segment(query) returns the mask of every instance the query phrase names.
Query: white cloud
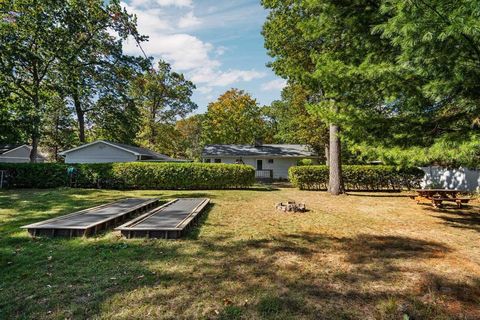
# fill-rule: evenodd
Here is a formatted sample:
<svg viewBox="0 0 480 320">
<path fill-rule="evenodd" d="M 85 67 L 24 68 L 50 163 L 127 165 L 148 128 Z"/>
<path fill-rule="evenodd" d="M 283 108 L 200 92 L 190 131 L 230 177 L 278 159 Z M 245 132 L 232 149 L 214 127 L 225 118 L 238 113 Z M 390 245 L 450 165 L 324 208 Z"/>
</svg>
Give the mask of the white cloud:
<svg viewBox="0 0 480 320">
<path fill-rule="evenodd" d="M 193 5 L 192 0 L 132 0 L 131 2 L 130 0 L 130 5 L 134 7 L 152 6 L 152 5 L 156 4 L 160 6 L 165 6 L 186 7 L 192 7 Z"/>
<path fill-rule="evenodd" d="M 203 87 L 198 87 L 197 89 L 200 93 L 204 94 L 208 94 L 212 92 L 213 90 L 213 88 L 211 87 L 205 87 L 201 86 Z"/>
<path fill-rule="evenodd" d="M 192 0 L 156 0 L 157 3 L 162 6 L 167 6 L 186 7 L 192 7 L 193 5 Z"/>
<path fill-rule="evenodd" d="M 181 28 L 188 28 L 200 25 L 202 22 L 199 18 L 194 15 L 193 11 L 190 11 L 185 15 L 181 17 L 178 23 L 178 27 Z"/>
<path fill-rule="evenodd" d="M 269 81 L 263 84 L 262 83 L 261 89 L 262 91 L 281 90 L 286 86 L 287 82 L 286 80 L 282 79 L 274 79 L 276 80 Z"/>
<path fill-rule="evenodd" d="M 229 86 L 234 83 L 243 81 L 247 82 L 256 79 L 264 77 L 267 74 L 253 70 L 236 70 L 236 69 L 224 71 L 215 70 L 211 68 L 199 68 L 192 74 L 191 79 L 194 83 L 200 83 L 205 84 L 208 86 L 218 86 L 222 87 Z"/>
<path fill-rule="evenodd" d="M 171 64 L 174 70 L 182 72 L 195 83 L 199 85 L 198 91 L 203 94 L 211 93 L 213 87 L 226 87 L 238 82 L 245 82 L 264 77 L 265 73 L 254 70 L 240 70 L 236 69 L 222 70 L 222 65 L 218 58 L 228 49 L 222 46 L 217 47 L 194 36 L 186 33 L 175 33 L 176 27 L 187 28 L 202 23 L 193 13 L 191 9 L 176 23 L 169 18 L 161 7 L 150 7 L 152 2 L 163 6 L 172 5 L 187 7 L 191 5 L 191 1 L 183 0 L 135 0 L 130 4 L 122 3 L 128 12 L 136 14 L 139 32 L 149 36 L 149 41 L 141 44 L 145 52 L 149 55 L 165 60 Z M 131 38 L 124 46 L 125 53 L 139 55 L 140 51 L 135 41 Z"/>
</svg>

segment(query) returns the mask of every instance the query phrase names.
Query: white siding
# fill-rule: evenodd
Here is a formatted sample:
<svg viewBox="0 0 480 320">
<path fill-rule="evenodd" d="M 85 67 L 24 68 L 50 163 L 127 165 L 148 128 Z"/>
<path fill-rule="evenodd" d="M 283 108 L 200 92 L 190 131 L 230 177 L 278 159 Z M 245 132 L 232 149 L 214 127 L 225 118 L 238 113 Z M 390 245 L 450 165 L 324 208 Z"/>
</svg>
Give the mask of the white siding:
<svg viewBox="0 0 480 320">
<path fill-rule="evenodd" d="M 273 170 L 273 179 L 288 179 L 288 172 L 289 168 L 296 165 L 298 161 L 303 158 L 278 158 L 260 157 L 256 158 L 252 157 L 243 157 L 242 160 L 246 165 L 250 165 L 257 169 L 257 160 L 263 160 L 263 170 Z M 241 157 L 206 157 L 203 159 L 211 159 L 211 163 L 214 163 L 214 159 L 221 159 L 222 163 L 230 164 L 234 164 L 236 160 Z M 268 163 L 268 159 L 273 159 L 273 163 Z"/>
<path fill-rule="evenodd" d="M 119 162 L 128 162 L 137 161 L 137 156 L 127 151 L 122 150 L 103 143 L 97 143 L 92 145 L 70 152 L 65 155 L 65 163 L 96 163 Z"/>
<path fill-rule="evenodd" d="M 480 190 L 480 171 L 477 169 L 468 169 L 463 167 L 451 169 L 435 166 L 420 168 L 426 173 L 421 183 L 422 188 L 428 187 L 443 188 L 474 192 Z"/>
<path fill-rule="evenodd" d="M 30 148 L 27 146 L 23 146 L 11 151 L 9 151 L 1 155 L 0 156 L 0 162 L 7 163 L 25 163 L 30 162 Z M 44 159 L 41 157 L 37 157 L 37 162 L 44 162 Z"/>
</svg>

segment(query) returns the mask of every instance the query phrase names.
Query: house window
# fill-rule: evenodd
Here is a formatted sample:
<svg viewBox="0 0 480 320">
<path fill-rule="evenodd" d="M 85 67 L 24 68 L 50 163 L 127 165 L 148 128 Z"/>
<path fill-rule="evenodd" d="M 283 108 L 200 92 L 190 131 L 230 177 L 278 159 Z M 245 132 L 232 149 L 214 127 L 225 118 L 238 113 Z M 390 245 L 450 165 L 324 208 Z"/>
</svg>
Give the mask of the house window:
<svg viewBox="0 0 480 320">
<path fill-rule="evenodd" d="M 221 159 L 215 159 L 214 162 L 217 163 L 221 163 Z"/>
<path fill-rule="evenodd" d="M 268 159 L 268 163 L 270 164 L 273 164 L 274 162 L 274 160 L 272 159 Z"/>
<path fill-rule="evenodd" d="M 211 159 L 204 159 L 204 162 L 207 163 L 211 163 Z"/>
</svg>

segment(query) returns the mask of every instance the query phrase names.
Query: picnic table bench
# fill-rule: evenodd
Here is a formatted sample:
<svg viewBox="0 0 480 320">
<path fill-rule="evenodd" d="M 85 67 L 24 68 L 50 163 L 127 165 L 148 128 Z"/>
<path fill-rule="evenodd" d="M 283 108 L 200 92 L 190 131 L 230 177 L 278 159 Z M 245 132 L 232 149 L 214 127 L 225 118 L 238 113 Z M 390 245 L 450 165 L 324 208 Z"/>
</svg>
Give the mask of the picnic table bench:
<svg viewBox="0 0 480 320">
<path fill-rule="evenodd" d="M 417 195 L 409 196 L 413 199 L 416 200 L 418 205 L 422 201 L 427 201 L 431 202 L 434 207 L 441 207 L 443 202 L 452 202 L 456 204 L 458 208 L 462 208 L 462 205 L 467 203 L 471 200 L 470 198 L 460 197 L 459 196 L 460 191 L 456 190 L 448 189 L 416 189 Z"/>
</svg>

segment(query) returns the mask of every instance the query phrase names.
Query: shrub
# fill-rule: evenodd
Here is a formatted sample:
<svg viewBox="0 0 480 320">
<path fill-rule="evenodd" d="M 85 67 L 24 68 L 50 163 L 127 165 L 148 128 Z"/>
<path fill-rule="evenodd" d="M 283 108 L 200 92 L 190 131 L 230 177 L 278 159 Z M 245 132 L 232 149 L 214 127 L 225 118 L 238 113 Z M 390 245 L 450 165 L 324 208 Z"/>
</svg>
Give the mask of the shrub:
<svg viewBox="0 0 480 320">
<path fill-rule="evenodd" d="M 210 189 L 243 188 L 250 186 L 255 182 L 255 171 L 253 167 L 245 165 L 188 163 L 144 163 L 137 162 L 133 163 L 76 164 L 56 164 L 52 163 L 38 164 L 24 163 L 26 164 L 0 163 L 0 170 L 7 170 L 7 183 L 9 187 L 20 188 L 47 188 L 67 186 L 90 188 L 135 189 Z M 68 167 L 75 167 L 75 174 L 71 179 L 67 172 Z"/>
<path fill-rule="evenodd" d="M 36 164 L 26 163 L 0 163 L 0 170 L 6 170 L 7 172 L 5 180 L 7 185 L 10 187 L 25 188 L 52 188 L 67 185 L 68 181 L 66 171 L 67 166 L 63 164 L 49 163 L 40 163 Z"/>
<path fill-rule="evenodd" d="M 308 166 L 313 165 L 313 160 L 311 159 L 300 159 L 297 163 L 298 166 Z"/>
<path fill-rule="evenodd" d="M 348 190 L 376 191 L 381 190 L 390 190 L 397 191 L 405 188 L 410 189 L 414 187 L 418 187 L 421 179 L 425 173 L 420 169 L 415 167 L 398 169 L 392 166 L 354 165 L 344 165 L 342 168 L 345 187 Z M 321 165 L 316 166 L 305 166 L 291 167 L 289 170 L 289 178 L 293 185 L 303 190 L 327 190 L 329 175 L 329 166 Z"/>
</svg>

